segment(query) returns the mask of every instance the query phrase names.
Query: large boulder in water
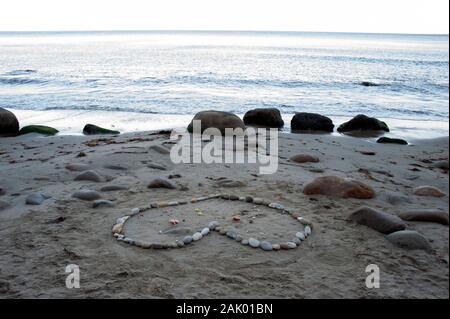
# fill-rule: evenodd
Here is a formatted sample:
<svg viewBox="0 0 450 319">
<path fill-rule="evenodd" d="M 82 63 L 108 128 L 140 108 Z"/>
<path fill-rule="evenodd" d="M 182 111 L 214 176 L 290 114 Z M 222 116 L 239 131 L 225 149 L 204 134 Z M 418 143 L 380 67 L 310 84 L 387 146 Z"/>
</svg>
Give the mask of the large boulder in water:
<svg viewBox="0 0 450 319">
<path fill-rule="evenodd" d="M 19 130 L 19 123 L 15 115 L 11 112 L 5 109 L 0 107 L 0 136 L 14 136 L 18 134 Z"/>
<path fill-rule="evenodd" d="M 334 128 L 334 125 L 331 119 L 325 116 L 319 114 L 313 113 L 309 113 L 301 112 L 295 114 L 291 121 L 291 131 L 308 131 L 329 132 L 333 132 Z"/>
<path fill-rule="evenodd" d="M 284 122 L 282 118 L 279 110 L 275 108 L 258 108 L 249 111 L 245 114 L 243 120 L 245 125 L 251 125 L 260 127 L 275 128 L 280 128 L 284 126 Z"/>
<path fill-rule="evenodd" d="M 187 128 L 188 132 L 193 133 L 193 121 L 197 120 L 201 121 L 201 133 L 203 133 L 206 129 L 211 128 L 217 128 L 223 136 L 225 133 L 225 129 L 228 128 L 234 129 L 239 128 L 245 130 L 245 125 L 243 121 L 239 117 L 234 114 L 228 112 L 218 111 L 214 111 L 210 110 L 206 111 L 199 112 L 195 115 L 193 119 Z"/>
<path fill-rule="evenodd" d="M 390 132 L 389 128 L 387 124 L 375 118 L 360 114 L 355 117 L 349 121 L 342 124 L 338 127 L 337 131 L 343 133 L 348 132 L 359 131 Z"/>
<path fill-rule="evenodd" d="M 324 195 L 334 197 L 347 198 L 370 199 L 375 197 L 375 191 L 369 186 L 359 181 L 353 179 L 336 176 L 323 176 L 317 178 L 305 186 L 303 193 L 306 195 Z"/>
</svg>

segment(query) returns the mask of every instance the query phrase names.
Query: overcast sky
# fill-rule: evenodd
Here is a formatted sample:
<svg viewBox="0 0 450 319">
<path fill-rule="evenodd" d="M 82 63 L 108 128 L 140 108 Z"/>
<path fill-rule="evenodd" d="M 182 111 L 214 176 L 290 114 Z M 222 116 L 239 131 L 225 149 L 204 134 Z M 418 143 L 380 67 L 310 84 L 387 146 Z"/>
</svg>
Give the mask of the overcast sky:
<svg viewBox="0 0 450 319">
<path fill-rule="evenodd" d="M 449 33 L 449 0 L 444 0 L 0 0 L 0 31 L 85 30 L 247 30 L 365 32 L 396 33 Z"/>
</svg>

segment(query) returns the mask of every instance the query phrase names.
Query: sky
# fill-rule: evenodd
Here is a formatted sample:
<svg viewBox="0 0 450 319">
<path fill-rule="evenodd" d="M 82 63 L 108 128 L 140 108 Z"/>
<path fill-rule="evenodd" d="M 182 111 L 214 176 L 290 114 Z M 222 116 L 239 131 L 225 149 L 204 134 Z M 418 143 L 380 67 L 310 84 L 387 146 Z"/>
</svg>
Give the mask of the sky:
<svg viewBox="0 0 450 319">
<path fill-rule="evenodd" d="M 89 30 L 246 30 L 277 31 L 308 31 L 389 33 L 449 34 L 449 0 L 270 0 L 0 0 L 0 31 L 66 31 Z"/>
</svg>

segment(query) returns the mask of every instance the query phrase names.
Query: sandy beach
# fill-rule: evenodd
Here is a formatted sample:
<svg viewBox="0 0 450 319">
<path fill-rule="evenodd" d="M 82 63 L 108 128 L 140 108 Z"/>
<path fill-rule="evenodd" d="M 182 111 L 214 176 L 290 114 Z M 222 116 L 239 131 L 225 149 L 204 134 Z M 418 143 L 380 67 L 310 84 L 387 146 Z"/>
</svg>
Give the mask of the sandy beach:
<svg viewBox="0 0 450 319">
<path fill-rule="evenodd" d="M 449 226 L 434 222 L 404 221 L 407 229 L 421 233 L 431 246 L 430 250 L 411 250 L 396 246 L 384 234 L 350 219 L 351 213 L 364 205 L 394 216 L 413 210 L 435 210 L 448 215 L 449 193 L 448 161 L 449 137 L 409 141 L 410 145 L 378 144 L 370 140 L 345 136 L 283 133 L 279 134 L 279 166 L 276 174 L 260 175 L 255 164 L 173 164 L 160 147 L 171 148 L 168 132 L 138 132 L 112 136 L 63 136 L 43 137 L 32 134 L 0 139 L 0 298 L 448 298 L 449 284 Z M 216 193 L 257 197 L 279 203 L 310 221 L 313 226 L 313 233 L 294 250 L 266 251 L 249 247 L 213 232 L 201 240 L 177 249 L 145 249 L 117 241 L 112 235 L 111 229 L 117 219 L 129 213 L 134 207 L 144 207 L 152 202 L 184 200 Z M 273 209 L 239 201 L 231 203 L 220 198 L 181 206 L 157 208 L 138 214 L 125 225 L 125 233 L 142 240 L 174 240 L 186 232 L 201 229 L 213 219 L 236 228 L 243 234 L 271 241 L 291 239 L 298 226 L 292 216 L 275 213 Z M 370 186 L 377 195 L 371 199 L 339 198 L 321 195 L 304 195 L 305 185 L 321 176 L 338 176 L 355 179 Z M 65 267 L 70 264 L 80 265 L 81 289 L 67 289 Z M 368 264 L 377 264 L 380 270 L 380 289 L 368 289 L 365 284 Z M 72 196 L 80 190 L 92 190 L 106 202 L 94 208 L 93 201 L 80 200 Z M 444 197 L 418 196 L 413 192 L 420 186 L 434 186 L 444 193 Z M 176 188 L 148 188 L 148 183 L 157 177 L 167 178 Z M 289 159 L 295 154 L 308 154 L 318 157 L 319 162 L 298 164 Z M 27 197 L 37 193 L 47 198 L 39 205 L 26 205 Z M 79 175 L 86 171 L 93 171 L 96 175 L 90 180 L 79 180 Z M 169 232 L 171 217 L 178 220 L 179 232 Z M 447 170 L 437 163 L 447 162 Z M 240 221 L 232 221 L 235 215 L 240 215 Z"/>
</svg>

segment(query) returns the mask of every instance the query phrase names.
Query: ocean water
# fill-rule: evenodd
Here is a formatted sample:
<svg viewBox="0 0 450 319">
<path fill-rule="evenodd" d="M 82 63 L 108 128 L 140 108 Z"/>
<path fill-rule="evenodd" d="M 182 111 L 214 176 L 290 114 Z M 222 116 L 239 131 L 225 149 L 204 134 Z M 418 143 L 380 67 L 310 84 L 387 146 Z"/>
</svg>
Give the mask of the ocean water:
<svg viewBox="0 0 450 319">
<path fill-rule="evenodd" d="M 278 107 L 286 117 L 301 111 L 319 113 L 335 118 L 347 118 L 361 113 L 386 119 L 448 122 L 449 84 L 449 36 L 400 35 L 279 32 L 153 32 L 108 32 L 0 33 L 0 106 L 16 110 L 84 112 L 124 112 L 154 114 L 166 116 L 187 116 L 204 109 L 216 109 L 242 114 L 255 107 Z M 375 86 L 363 86 L 361 82 L 369 82 Z"/>
</svg>

